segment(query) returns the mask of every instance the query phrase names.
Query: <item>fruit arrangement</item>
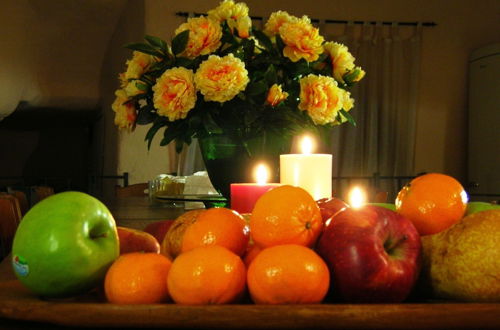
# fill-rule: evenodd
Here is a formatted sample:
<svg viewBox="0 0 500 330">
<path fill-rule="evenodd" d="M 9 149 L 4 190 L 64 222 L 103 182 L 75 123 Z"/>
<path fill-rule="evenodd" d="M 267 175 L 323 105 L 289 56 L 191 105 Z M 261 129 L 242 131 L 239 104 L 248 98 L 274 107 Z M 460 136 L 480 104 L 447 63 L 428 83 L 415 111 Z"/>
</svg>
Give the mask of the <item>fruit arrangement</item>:
<svg viewBox="0 0 500 330">
<path fill-rule="evenodd" d="M 241 303 L 270 304 L 312 304 L 324 302 L 371 303 L 398 303 L 415 299 L 439 298 L 464 301 L 500 302 L 500 249 L 497 241 L 500 228 L 500 210 L 497 205 L 479 202 L 468 202 L 464 189 L 455 179 L 443 174 L 432 173 L 417 177 L 401 189 L 393 205 L 367 204 L 355 209 L 337 198 L 315 201 L 304 189 L 285 185 L 270 190 L 258 200 L 251 214 L 240 214 L 228 208 L 215 208 L 189 211 L 174 220 L 166 220 L 147 227 L 143 231 L 117 226 L 107 208 L 96 199 L 83 193 L 67 192 L 57 194 L 38 203 L 25 215 L 16 233 L 12 251 L 12 264 L 19 281 L 41 297 L 70 297 L 98 289 L 109 303 L 124 304 L 172 303 L 194 305 Z"/>
</svg>

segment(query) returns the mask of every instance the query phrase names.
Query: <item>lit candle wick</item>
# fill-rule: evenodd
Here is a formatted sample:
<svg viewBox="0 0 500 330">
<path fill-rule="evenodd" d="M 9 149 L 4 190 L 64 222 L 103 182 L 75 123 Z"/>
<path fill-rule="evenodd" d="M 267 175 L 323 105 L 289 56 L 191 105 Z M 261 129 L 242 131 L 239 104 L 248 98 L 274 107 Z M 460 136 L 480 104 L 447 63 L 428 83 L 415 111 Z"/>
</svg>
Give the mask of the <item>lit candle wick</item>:
<svg viewBox="0 0 500 330">
<path fill-rule="evenodd" d="M 349 197 L 348 196 L 349 203 L 352 208 L 359 208 L 365 204 L 366 197 L 364 192 L 361 188 L 357 187 L 355 187 L 350 190 Z"/>
<path fill-rule="evenodd" d="M 257 184 L 262 185 L 264 185 L 268 180 L 268 175 L 269 177 L 268 171 L 265 165 L 263 164 L 259 164 L 256 168 L 255 172 L 256 174 L 255 175 Z"/>
<path fill-rule="evenodd" d="M 302 139 L 301 144 L 302 153 L 305 154 L 311 154 L 312 152 L 313 146 L 313 142 L 312 138 L 308 136 L 304 136 Z"/>
</svg>

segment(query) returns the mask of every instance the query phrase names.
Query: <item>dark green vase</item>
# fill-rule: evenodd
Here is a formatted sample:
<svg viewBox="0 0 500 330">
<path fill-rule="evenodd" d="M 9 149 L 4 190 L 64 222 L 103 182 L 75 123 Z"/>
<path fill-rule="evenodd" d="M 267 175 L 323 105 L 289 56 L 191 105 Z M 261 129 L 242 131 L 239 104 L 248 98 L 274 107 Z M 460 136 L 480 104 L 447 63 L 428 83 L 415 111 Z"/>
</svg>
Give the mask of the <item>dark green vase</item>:
<svg viewBox="0 0 500 330">
<path fill-rule="evenodd" d="M 271 172 L 269 178 L 269 182 L 279 182 L 279 154 L 289 153 L 291 147 L 292 137 L 286 137 L 267 134 L 257 137 L 244 140 L 224 135 L 217 134 L 199 138 L 199 143 L 204 162 L 210 179 L 215 189 L 219 191 L 225 198 L 230 199 L 230 183 L 246 183 L 255 182 L 254 171 L 257 164 L 261 163 L 265 163 Z"/>
</svg>

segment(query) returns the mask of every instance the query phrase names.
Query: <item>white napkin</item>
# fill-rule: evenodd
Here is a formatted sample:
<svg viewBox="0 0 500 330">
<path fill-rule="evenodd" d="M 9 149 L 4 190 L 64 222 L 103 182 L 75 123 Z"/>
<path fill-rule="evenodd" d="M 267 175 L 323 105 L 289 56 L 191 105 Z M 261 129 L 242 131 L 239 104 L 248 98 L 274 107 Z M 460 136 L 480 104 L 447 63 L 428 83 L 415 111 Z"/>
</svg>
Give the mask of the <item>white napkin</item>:
<svg viewBox="0 0 500 330">
<path fill-rule="evenodd" d="M 184 195 L 191 194 L 197 195 L 202 194 L 204 195 L 209 194 L 219 194 L 213 186 L 210 180 L 206 171 L 199 171 L 190 176 L 186 176 L 186 182 L 184 188 Z M 201 202 L 185 202 L 185 209 L 203 208 L 204 204 Z"/>
</svg>

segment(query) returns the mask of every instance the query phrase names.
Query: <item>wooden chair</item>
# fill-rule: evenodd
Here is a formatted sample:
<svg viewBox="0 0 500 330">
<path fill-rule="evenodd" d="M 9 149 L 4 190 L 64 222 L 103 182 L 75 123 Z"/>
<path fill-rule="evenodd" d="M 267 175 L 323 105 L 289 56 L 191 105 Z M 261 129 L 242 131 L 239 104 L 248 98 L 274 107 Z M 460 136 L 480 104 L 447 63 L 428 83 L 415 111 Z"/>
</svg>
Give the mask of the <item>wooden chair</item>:
<svg viewBox="0 0 500 330">
<path fill-rule="evenodd" d="M 0 256 L 3 260 L 3 258 L 10 253 L 15 233 L 20 222 L 22 217 L 19 205 L 17 198 L 9 194 L 3 193 L 0 196 Z"/>
<path fill-rule="evenodd" d="M 376 203 L 386 203 L 387 201 L 388 196 L 388 192 L 386 191 L 380 191 L 375 194 L 374 201 Z"/>
<path fill-rule="evenodd" d="M 24 216 L 29 209 L 29 205 L 26 194 L 22 191 L 16 190 L 12 190 L 11 189 L 10 194 L 17 198 L 22 216 Z"/>
<path fill-rule="evenodd" d="M 145 196 L 148 194 L 146 190 L 148 189 L 148 183 L 139 183 L 135 184 L 129 185 L 125 187 L 117 186 L 115 186 L 115 196 L 119 198 L 135 196 Z"/>
<path fill-rule="evenodd" d="M 35 199 L 34 203 L 36 203 L 54 194 L 54 190 L 52 187 L 46 186 L 34 186 L 33 188 L 32 186 L 32 191 L 35 197 Z"/>
</svg>

